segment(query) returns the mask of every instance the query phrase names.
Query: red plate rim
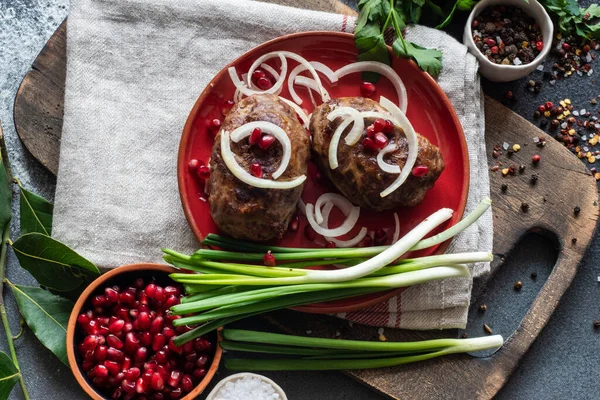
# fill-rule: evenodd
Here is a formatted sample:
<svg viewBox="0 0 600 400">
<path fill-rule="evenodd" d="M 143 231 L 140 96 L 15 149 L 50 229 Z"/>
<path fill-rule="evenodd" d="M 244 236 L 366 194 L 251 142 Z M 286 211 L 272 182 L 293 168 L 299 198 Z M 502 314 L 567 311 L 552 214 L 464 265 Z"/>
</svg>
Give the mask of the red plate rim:
<svg viewBox="0 0 600 400">
<path fill-rule="evenodd" d="M 200 106 L 209 94 L 214 84 L 226 74 L 228 68 L 235 65 L 242 59 L 246 57 L 251 53 L 259 52 L 266 47 L 298 37 L 315 36 L 325 36 L 340 37 L 353 40 L 353 35 L 349 33 L 328 31 L 312 31 L 308 32 L 299 32 L 278 37 L 263 43 L 249 50 L 226 65 L 216 74 L 206 86 L 196 101 L 189 113 L 183 130 L 178 151 L 177 168 L 178 189 L 183 210 L 189 225 L 194 235 L 199 242 L 203 241 L 204 236 L 193 219 L 189 204 L 184 194 L 184 152 L 188 145 L 191 135 L 193 122 Z M 421 70 L 412 59 L 408 62 L 431 83 L 432 89 L 439 97 L 446 107 L 451 111 L 450 116 L 459 134 L 460 145 L 463 155 L 463 191 L 461 195 L 461 203 L 459 208 L 455 210 L 456 220 L 461 220 L 465 210 L 469 187 L 470 167 L 468 155 L 468 149 L 462 126 L 450 101 L 444 92 L 434 79 L 427 73 Z M 402 293 L 405 288 L 399 288 L 380 293 L 376 296 L 372 295 L 364 295 L 358 297 L 365 297 L 364 301 L 343 305 L 327 303 L 320 303 L 291 308 L 303 312 L 321 314 L 332 314 L 356 311 L 378 304 Z M 438 246 L 434 254 L 443 254 L 450 244 L 451 238 Z M 387 46 L 390 53 L 391 48 Z"/>
</svg>

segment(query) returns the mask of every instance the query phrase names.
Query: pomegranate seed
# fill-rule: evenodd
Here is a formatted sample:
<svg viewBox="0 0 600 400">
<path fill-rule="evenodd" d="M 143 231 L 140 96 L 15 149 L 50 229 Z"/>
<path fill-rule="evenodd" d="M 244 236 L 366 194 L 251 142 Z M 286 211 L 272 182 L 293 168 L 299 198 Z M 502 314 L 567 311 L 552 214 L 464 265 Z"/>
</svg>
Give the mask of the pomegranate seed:
<svg viewBox="0 0 600 400">
<path fill-rule="evenodd" d="M 152 369 L 148 369 L 144 371 L 142 375 L 142 380 L 143 378 L 144 382 L 149 383 L 151 379 L 152 374 L 153 376 L 154 370 Z"/>
<path fill-rule="evenodd" d="M 194 387 L 193 382 L 191 376 L 187 375 L 184 375 L 181 380 L 181 386 L 180 386 L 183 391 L 187 393 L 192 391 Z"/>
<path fill-rule="evenodd" d="M 378 118 L 374 121 L 373 126 L 376 132 L 383 132 L 383 129 L 384 131 L 386 125 L 386 121 L 385 120 L 381 118 Z"/>
<path fill-rule="evenodd" d="M 204 180 L 209 178 L 210 176 L 210 167 L 205 165 L 203 165 L 199 167 L 197 171 L 197 175 L 199 178 Z"/>
<path fill-rule="evenodd" d="M 543 41 L 537 41 L 536 44 L 536 49 L 541 52 L 543 49 L 544 45 Z"/>
<path fill-rule="evenodd" d="M 105 291 L 105 297 L 108 302 L 113 303 L 117 303 L 119 299 L 119 295 L 117 291 L 112 288 L 106 288 Z"/>
<path fill-rule="evenodd" d="M 326 245 L 327 248 L 336 248 L 336 244 L 332 241 L 328 241 Z"/>
<path fill-rule="evenodd" d="M 182 348 L 174 344 L 174 337 L 172 337 L 169 339 L 168 346 L 169 350 L 176 353 L 181 354 L 183 350 Z"/>
<path fill-rule="evenodd" d="M 144 279 L 142 278 L 136 278 L 133 285 L 136 289 L 142 289 L 145 285 Z"/>
<path fill-rule="evenodd" d="M 123 395 L 123 389 L 122 391 L 121 387 L 119 387 L 113 391 L 111 398 L 114 399 L 120 399 Z"/>
<path fill-rule="evenodd" d="M 158 391 L 163 389 L 164 387 L 164 381 L 160 374 L 158 373 L 153 373 L 153 374 L 150 381 L 150 386 L 151 386 L 153 390 L 157 390 Z"/>
<path fill-rule="evenodd" d="M 570 45 L 568 43 L 564 42 L 562 45 L 562 48 L 566 51 L 568 51 L 570 49 Z"/>
<path fill-rule="evenodd" d="M 99 337 L 96 335 L 89 335 L 84 338 L 83 342 L 83 346 L 85 350 L 94 350 L 99 343 Z"/>
<path fill-rule="evenodd" d="M 367 150 L 374 151 L 378 151 L 379 149 L 373 140 L 369 138 L 365 138 L 362 142 L 362 146 Z"/>
<path fill-rule="evenodd" d="M 102 361 L 106 360 L 107 356 L 107 351 L 109 349 L 105 346 L 101 345 L 96 347 L 93 353 L 95 361 Z"/>
<path fill-rule="evenodd" d="M 148 312 L 140 312 L 137 318 L 138 325 L 138 329 L 141 330 L 146 330 L 150 327 L 151 321 L 150 316 Z"/>
<path fill-rule="evenodd" d="M 394 127 L 393 123 L 389 120 L 385 120 L 385 126 L 383 130 L 384 133 L 388 133 L 388 134 L 393 132 L 394 131 Z"/>
<path fill-rule="evenodd" d="M 98 332 L 99 328 L 99 324 L 94 320 L 90 320 L 86 328 L 86 332 L 91 335 L 96 335 Z"/>
<path fill-rule="evenodd" d="M 114 335 L 111 334 L 107 336 L 106 341 L 109 346 L 114 348 L 119 349 L 123 348 L 123 343 L 119 338 Z"/>
<path fill-rule="evenodd" d="M 365 236 L 361 242 L 359 242 L 358 247 L 370 247 L 372 244 L 372 239 L 369 235 Z"/>
<path fill-rule="evenodd" d="M 534 164 L 538 164 L 540 162 L 541 158 L 540 156 L 536 154 L 532 158 L 532 163 Z"/>
<path fill-rule="evenodd" d="M 135 354 L 133 360 L 137 363 L 145 362 L 147 360 L 148 354 L 146 347 L 141 347 L 139 348 L 138 348 Z"/>
<path fill-rule="evenodd" d="M 80 314 L 77 319 L 78 324 L 82 326 L 85 329 L 89 323 L 90 321 L 90 317 L 86 314 Z"/>
<path fill-rule="evenodd" d="M 156 360 L 151 360 L 147 362 L 143 365 L 144 370 L 155 370 L 158 366 L 158 362 L 157 364 Z"/>
<path fill-rule="evenodd" d="M 381 245 L 385 243 L 387 239 L 387 235 L 386 231 L 380 228 L 376 230 L 374 236 L 374 241 L 376 245 Z"/>
<path fill-rule="evenodd" d="M 96 377 L 105 378 L 106 378 L 109 376 L 109 372 L 108 368 L 104 365 L 103 364 L 99 364 L 95 366 L 93 370 Z"/>
<path fill-rule="evenodd" d="M 128 320 L 129 318 L 129 310 L 125 307 L 118 307 L 115 313 L 116 317 L 120 318 L 124 320 Z"/>
<path fill-rule="evenodd" d="M 162 393 L 158 392 L 153 395 L 152 400 L 162 400 L 164 399 L 164 395 Z"/>
<path fill-rule="evenodd" d="M 147 285 L 144 291 L 147 297 L 154 298 L 155 293 L 157 286 L 156 284 L 152 283 L 151 283 Z"/>
<path fill-rule="evenodd" d="M 203 368 L 197 368 L 192 372 L 192 376 L 197 379 L 199 379 L 203 378 L 206 374 L 206 370 Z"/>
<path fill-rule="evenodd" d="M 134 393 L 135 391 L 135 382 L 130 381 L 126 379 L 124 379 L 121 383 L 121 387 L 125 392 L 130 393 Z"/>
<path fill-rule="evenodd" d="M 150 311 L 150 306 L 149 308 L 148 304 L 139 304 L 137 310 L 139 316 L 139 312 L 144 312 L 149 313 Z"/>
<path fill-rule="evenodd" d="M 195 364 L 192 362 L 185 362 L 183 366 L 183 370 L 186 372 L 192 372 L 195 367 Z"/>
<path fill-rule="evenodd" d="M 547 101 L 544 106 L 545 106 L 546 111 L 547 110 L 551 110 L 553 107 L 553 103 L 549 101 Z"/>
<path fill-rule="evenodd" d="M 86 372 L 91 370 L 95 365 L 95 363 L 93 362 L 83 362 L 82 365 L 82 370 Z"/>
<path fill-rule="evenodd" d="M 176 335 L 175 331 L 173 328 L 166 326 L 168 327 L 164 327 L 162 332 L 165 337 L 170 338 Z"/>
<path fill-rule="evenodd" d="M 258 144 L 259 141 L 262 136 L 262 130 L 259 128 L 255 128 L 249 137 L 249 143 L 250 145 L 254 145 Z"/>
<path fill-rule="evenodd" d="M 221 112 L 224 114 L 227 114 L 230 109 L 235 105 L 234 101 L 230 99 L 224 102 L 221 108 Z"/>
<path fill-rule="evenodd" d="M 261 90 L 267 90 L 271 88 L 273 84 L 272 83 L 270 79 L 266 77 L 262 77 L 258 79 L 257 79 L 255 83 Z"/>
<path fill-rule="evenodd" d="M 163 321 L 164 321 L 162 317 L 156 317 L 151 323 L 149 328 L 150 332 L 155 333 L 157 333 L 161 331 L 163 327 Z"/>
<path fill-rule="evenodd" d="M 150 346 L 152 343 L 153 337 L 151 332 L 143 332 L 139 338 L 141 345 L 146 346 Z"/>
<path fill-rule="evenodd" d="M 166 286 L 164 289 L 167 296 L 172 295 L 179 296 L 181 292 L 180 293 L 180 289 L 174 286 Z"/>
<path fill-rule="evenodd" d="M 156 354 L 155 358 L 158 363 L 160 364 L 164 364 L 168 359 L 167 352 L 163 350 L 159 350 Z"/>
<path fill-rule="evenodd" d="M 275 266 L 276 264 L 275 256 L 270 252 L 272 251 L 268 251 L 263 258 L 263 264 L 266 266 Z"/>
<path fill-rule="evenodd" d="M 197 159 L 191 159 L 188 163 L 188 171 L 191 173 L 196 173 L 197 170 L 203 163 Z"/>
<path fill-rule="evenodd" d="M 171 308 L 171 307 L 180 303 L 180 301 L 178 297 L 174 295 L 172 295 L 168 297 L 165 303 L 165 308 Z"/>
<path fill-rule="evenodd" d="M 132 331 L 133 330 L 133 326 L 131 322 L 125 322 L 125 323 L 122 330 L 123 333 L 128 333 Z"/>
<path fill-rule="evenodd" d="M 211 120 L 210 120 L 207 126 L 210 131 L 215 132 L 219 130 L 221 128 L 222 122 L 220 119 L 216 118 Z"/>
<path fill-rule="evenodd" d="M 130 332 L 126 334 L 125 345 L 125 351 L 128 353 L 132 353 L 136 351 L 140 346 L 140 341 L 135 335 L 133 332 Z"/>
<path fill-rule="evenodd" d="M 166 366 L 170 364 L 168 362 L 167 365 L 158 365 L 156 368 L 156 372 L 160 374 L 163 379 L 166 380 L 169 378 L 169 367 Z M 174 360 L 172 361 L 176 363 Z"/>
<path fill-rule="evenodd" d="M 298 230 L 299 226 L 299 218 L 297 215 L 293 215 L 291 219 L 288 227 L 289 231 L 294 232 L 295 232 Z"/>
<path fill-rule="evenodd" d="M 185 361 L 194 362 L 197 360 L 198 356 L 196 352 L 195 351 L 191 351 L 191 352 L 185 354 L 184 357 L 187 360 Z"/>
<path fill-rule="evenodd" d="M 115 361 L 118 362 L 123 360 L 124 358 L 124 354 L 122 351 L 112 347 L 109 347 L 106 352 L 106 358 L 111 361 Z"/>
<path fill-rule="evenodd" d="M 105 326 L 109 324 L 110 323 L 110 319 L 107 317 L 99 317 L 95 320 L 101 325 L 105 325 Z"/>
<path fill-rule="evenodd" d="M 148 386 L 147 385 L 141 377 L 137 379 L 135 385 L 135 389 L 136 393 L 140 394 L 144 393 L 148 390 Z M 137 397 L 137 399 L 140 399 L 142 397 Z"/>
<path fill-rule="evenodd" d="M 121 319 L 119 319 L 113 322 L 109 325 L 109 329 L 113 334 L 117 334 L 121 332 L 125 324 L 125 321 Z"/>
<path fill-rule="evenodd" d="M 361 94 L 364 97 L 370 98 L 374 96 L 376 92 L 376 85 L 370 82 L 362 82 L 360 86 Z"/>
<path fill-rule="evenodd" d="M 252 81 L 256 82 L 258 79 L 266 77 L 266 76 L 265 72 L 260 69 L 256 69 L 252 74 Z"/>
<path fill-rule="evenodd" d="M 168 384 L 174 388 L 177 388 L 179 385 L 182 375 L 180 371 L 175 370 L 173 371 L 172 371 L 168 380 Z"/>
<path fill-rule="evenodd" d="M 196 362 L 196 367 L 200 368 L 204 368 L 207 365 L 208 361 L 208 357 L 205 355 L 199 356 Z"/>
<path fill-rule="evenodd" d="M 266 150 L 273 144 L 275 140 L 274 136 L 267 134 L 261 137 L 258 143 L 259 147 L 264 150 Z"/>
<path fill-rule="evenodd" d="M 173 388 L 170 394 L 171 399 L 178 399 L 183 393 L 181 388 L 177 387 L 178 388 Z"/>
<path fill-rule="evenodd" d="M 429 169 L 427 166 L 423 165 L 418 165 L 412 169 L 412 175 L 416 176 L 417 177 L 422 177 L 426 175 L 429 171 Z"/>
<path fill-rule="evenodd" d="M 158 351 L 166 344 L 167 340 L 167 338 L 163 335 L 161 333 L 157 333 L 154 337 L 153 343 L 152 344 L 152 348 L 154 352 Z"/>
<path fill-rule="evenodd" d="M 125 370 L 129 369 L 131 366 L 131 359 L 128 357 L 124 357 L 122 365 L 122 369 Z"/>
<path fill-rule="evenodd" d="M 382 149 L 388 145 L 388 139 L 386 135 L 385 137 L 385 134 L 379 132 L 377 133 L 376 133 L 373 139 L 375 145 L 378 149 Z"/>
<path fill-rule="evenodd" d="M 373 138 L 376 132 L 374 125 L 369 125 L 366 130 L 366 134 L 368 138 Z"/>
<path fill-rule="evenodd" d="M 98 296 L 94 296 L 92 300 L 92 305 L 95 307 L 101 307 L 107 303 L 107 300 L 105 296 L 101 295 L 96 295 Z"/>
<path fill-rule="evenodd" d="M 132 380 L 132 381 L 137 379 L 141 374 L 141 373 L 140 369 L 136 367 L 133 367 L 128 369 L 124 372 L 125 374 L 125 379 Z"/>
<path fill-rule="evenodd" d="M 105 361 L 104 364 L 108 370 L 111 375 L 116 376 L 121 372 L 121 371 L 120 367 L 118 363 L 114 361 Z"/>
<path fill-rule="evenodd" d="M 259 163 L 252 163 L 251 166 L 250 171 L 253 176 L 258 178 L 262 178 L 263 173 L 261 164 Z"/>
<path fill-rule="evenodd" d="M 189 343 L 193 343 L 193 346 L 196 351 L 202 352 L 206 352 L 211 349 L 212 345 L 210 341 L 209 341 L 204 338 L 198 338 L 191 342 L 187 342 Z"/>
<path fill-rule="evenodd" d="M 89 362 L 93 362 L 94 360 L 94 352 L 93 350 L 89 350 L 85 352 L 84 357 L 83 356 L 84 361 Z"/>
<path fill-rule="evenodd" d="M 133 304 L 135 301 L 135 296 L 131 291 L 127 290 L 119 294 L 119 299 L 120 303 L 127 304 Z"/>
<path fill-rule="evenodd" d="M 305 230 L 304 228 L 304 233 L 307 239 L 311 241 L 314 241 L 316 237 L 316 233 L 313 228 L 310 225 L 306 225 Z"/>
<path fill-rule="evenodd" d="M 100 343 L 100 344 L 104 344 L 104 343 L 105 338 L 103 337 L 111 333 L 108 327 L 106 326 L 101 326 L 98 328 L 98 332 Z"/>
</svg>

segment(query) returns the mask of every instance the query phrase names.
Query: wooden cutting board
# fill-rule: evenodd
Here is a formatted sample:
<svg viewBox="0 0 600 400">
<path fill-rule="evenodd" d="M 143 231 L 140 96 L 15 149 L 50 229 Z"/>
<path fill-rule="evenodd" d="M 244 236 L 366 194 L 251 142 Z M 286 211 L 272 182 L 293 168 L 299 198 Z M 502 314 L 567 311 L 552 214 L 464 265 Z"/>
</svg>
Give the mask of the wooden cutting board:
<svg viewBox="0 0 600 400">
<path fill-rule="evenodd" d="M 490 357 L 482 358 L 460 355 L 400 367 L 361 371 L 347 371 L 351 376 L 385 395 L 397 399 L 488 399 L 493 397 L 504 384 L 523 356 L 546 324 L 575 275 L 577 268 L 592 238 L 598 217 L 598 194 L 594 179 L 579 160 L 555 140 L 507 108 L 490 98 L 485 97 L 486 137 L 490 167 L 500 161 L 506 166 L 524 164 L 528 173 L 503 176 L 500 171 L 490 173 L 494 218 L 494 252 L 497 256 L 492 264 L 492 276 L 502 265 L 503 256 L 508 255 L 523 235 L 531 231 L 540 231 L 556 237 L 560 251 L 556 265 L 522 321 L 500 350 Z M 60 138 L 62 125 L 65 73 L 66 69 L 66 23 L 62 23 L 35 61 L 30 72 L 26 75 L 16 96 L 14 110 L 15 125 L 20 138 L 35 158 L 56 175 L 58 167 Z M 354 324 L 351 328 L 347 322 L 328 316 L 303 314 L 283 310 L 266 317 L 285 331 L 302 334 L 311 329 L 313 336 L 334 337 L 338 331 L 342 337 L 371 340 L 376 337 L 374 328 Z M 388 340 L 415 340 L 442 337 L 449 334 L 443 331 L 425 332 L 385 329 Z M 334 0 L 312 0 L 304 3 L 305 7 L 327 11 L 354 14 L 353 10 Z M 506 143 L 519 143 L 522 149 L 508 158 L 505 154 L 496 159 L 491 157 L 493 147 Z M 544 148 L 535 146 L 531 139 L 538 136 L 546 140 Z M 532 154 L 541 154 L 542 160 L 536 168 L 531 163 Z M 500 188 L 503 183 L 510 184 L 510 190 L 503 194 Z M 578 217 L 572 212 L 575 203 L 582 209 Z M 534 186 L 531 182 L 532 172 L 540 177 Z M 521 203 L 526 203 L 530 206 L 525 213 Z M 284 0 L 269 0 L 280 3 Z"/>
</svg>

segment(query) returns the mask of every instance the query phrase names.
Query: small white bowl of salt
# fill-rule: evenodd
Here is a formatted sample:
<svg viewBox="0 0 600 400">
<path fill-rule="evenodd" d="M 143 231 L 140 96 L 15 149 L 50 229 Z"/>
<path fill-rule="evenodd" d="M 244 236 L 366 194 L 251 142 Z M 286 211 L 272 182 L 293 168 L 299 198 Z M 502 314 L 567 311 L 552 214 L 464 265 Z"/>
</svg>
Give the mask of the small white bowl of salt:
<svg viewBox="0 0 600 400">
<path fill-rule="evenodd" d="M 281 388 L 272 380 L 264 376 L 251 373 L 238 373 L 227 377 L 220 381 L 210 393 L 205 400 L 287 400 L 287 397 Z"/>
</svg>

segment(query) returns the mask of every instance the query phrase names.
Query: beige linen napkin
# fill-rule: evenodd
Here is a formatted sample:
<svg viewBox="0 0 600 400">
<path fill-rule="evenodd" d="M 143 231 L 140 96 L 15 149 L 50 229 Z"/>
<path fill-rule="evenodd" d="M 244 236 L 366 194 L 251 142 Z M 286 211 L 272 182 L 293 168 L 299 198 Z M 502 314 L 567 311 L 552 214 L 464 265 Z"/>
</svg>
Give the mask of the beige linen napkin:
<svg viewBox="0 0 600 400">
<path fill-rule="evenodd" d="M 314 30 L 353 31 L 355 19 L 340 15 L 243 0 L 74 0 L 68 21 L 67 48 L 68 55 L 64 121 L 53 230 L 56 238 L 68 244 L 100 266 L 113 267 L 128 263 L 161 261 L 161 246 L 193 251 L 198 246 L 189 229 L 180 205 L 176 177 L 176 160 L 178 144 L 184 122 L 197 97 L 213 75 L 230 61 L 261 42 L 289 33 Z M 409 289 L 394 303 L 381 304 L 386 308 L 345 316 L 356 321 L 417 329 L 463 326 L 470 295 L 471 280 L 465 279 Z M 482 128 L 483 117 L 475 62 L 462 45 L 454 44 L 460 53 L 454 54 L 450 47 L 443 48 L 445 60 L 440 83 L 456 107 L 468 139 L 471 159 L 471 190 L 468 209 L 489 191 L 484 155 Z M 491 250 L 491 217 L 459 238 L 453 245 L 454 251 Z M 416 27 L 409 32 L 411 40 L 424 43 L 430 34 L 440 35 L 432 38 L 434 47 L 453 40 L 445 34 Z M 485 272 L 487 266 L 477 266 L 474 274 Z M 366 320 L 374 315 L 379 316 L 375 322 Z"/>
</svg>

